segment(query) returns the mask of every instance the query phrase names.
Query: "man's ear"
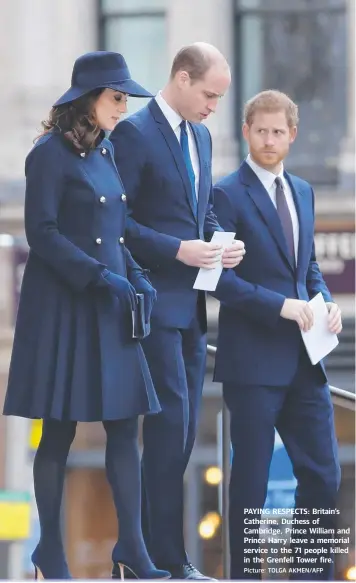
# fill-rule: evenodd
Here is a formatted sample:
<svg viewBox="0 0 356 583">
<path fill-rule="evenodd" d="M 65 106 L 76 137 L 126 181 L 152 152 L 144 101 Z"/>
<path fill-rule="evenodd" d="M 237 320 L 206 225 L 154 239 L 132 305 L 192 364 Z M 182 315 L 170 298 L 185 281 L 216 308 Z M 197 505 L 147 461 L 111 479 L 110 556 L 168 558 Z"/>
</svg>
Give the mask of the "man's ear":
<svg viewBox="0 0 356 583">
<path fill-rule="evenodd" d="M 290 143 L 293 143 L 295 141 L 297 134 L 297 126 L 292 126 L 294 127 L 291 127 L 289 131 L 290 131 Z"/>
<path fill-rule="evenodd" d="M 249 133 L 250 129 L 247 123 L 243 123 L 242 128 L 242 133 L 245 140 L 248 141 L 249 137 Z"/>
<path fill-rule="evenodd" d="M 182 70 L 177 73 L 177 78 L 178 86 L 182 88 L 183 87 L 189 82 L 190 78 L 190 77 L 187 71 Z"/>
</svg>

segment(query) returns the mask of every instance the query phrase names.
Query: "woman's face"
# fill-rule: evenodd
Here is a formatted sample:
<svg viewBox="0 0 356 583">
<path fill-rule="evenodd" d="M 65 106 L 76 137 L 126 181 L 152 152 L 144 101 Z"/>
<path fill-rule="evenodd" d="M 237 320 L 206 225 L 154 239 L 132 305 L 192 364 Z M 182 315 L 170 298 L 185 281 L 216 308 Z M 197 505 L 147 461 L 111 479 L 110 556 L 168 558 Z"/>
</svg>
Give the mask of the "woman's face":
<svg viewBox="0 0 356 583">
<path fill-rule="evenodd" d="M 96 124 L 103 130 L 112 131 L 118 122 L 122 114 L 127 112 L 127 95 L 118 91 L 107 88 L 105 88 L 96 101 L 94 107 L 94 111 L 93 111 Z"/>
</svg>

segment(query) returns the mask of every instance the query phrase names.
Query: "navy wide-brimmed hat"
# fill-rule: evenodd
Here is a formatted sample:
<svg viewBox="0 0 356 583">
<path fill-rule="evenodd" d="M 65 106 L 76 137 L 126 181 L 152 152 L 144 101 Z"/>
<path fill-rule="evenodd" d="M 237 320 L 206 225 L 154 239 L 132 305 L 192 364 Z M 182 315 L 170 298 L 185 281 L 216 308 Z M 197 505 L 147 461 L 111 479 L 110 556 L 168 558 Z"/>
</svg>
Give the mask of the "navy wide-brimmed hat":
<svg viewBox="0 0 356 583">
<path fill-rule="evenodd" d="M 132 79 L 128 68 L 124 58 L 121 54 L 115 52 L 99 51 L 83 54 L 75 61 L 72 74 L 71 87 L 54 103 L 54 107 L 70 102 L 97 88 L 108 88 L 122 92 L 135 97 L 153 97 L 153 95 L 146 90 Z"/>
</svg>

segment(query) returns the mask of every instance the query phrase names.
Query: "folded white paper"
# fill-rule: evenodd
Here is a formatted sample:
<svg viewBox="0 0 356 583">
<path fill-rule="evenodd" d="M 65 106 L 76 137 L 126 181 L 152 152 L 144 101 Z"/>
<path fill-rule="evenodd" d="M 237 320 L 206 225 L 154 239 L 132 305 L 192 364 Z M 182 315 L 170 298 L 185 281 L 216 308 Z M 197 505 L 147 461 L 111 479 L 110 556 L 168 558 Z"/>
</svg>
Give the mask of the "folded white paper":
<svg viewBox="0 0 356 583">
<path fill-rule="evenodd" d="M 216 267 L 212 269 L 200 268 L 196 279 L 193 288 L 196 289 L 206 291 L 215 291 L 223 268 L 222 261 L 219 261 Z M 215 231 L 211 240 L 211 242 L 217 244 L 222 244 L 223 250 L 227 247 L 231 246 L 236 233 L 219 231 Z"/>
<path fill-rule="evenodd" d="M 312 364 L 315 365 L 332 351 L 339 343 L 337 335 L 328 331 L 328 310 L 322 294 L 318 293 L 313 299 L 309 301 L 309 305 L 313 312 L 314 316 L 314 323 L 311 329 L 307 332 L 301 332 L 306 349 Z"/>
</svg>

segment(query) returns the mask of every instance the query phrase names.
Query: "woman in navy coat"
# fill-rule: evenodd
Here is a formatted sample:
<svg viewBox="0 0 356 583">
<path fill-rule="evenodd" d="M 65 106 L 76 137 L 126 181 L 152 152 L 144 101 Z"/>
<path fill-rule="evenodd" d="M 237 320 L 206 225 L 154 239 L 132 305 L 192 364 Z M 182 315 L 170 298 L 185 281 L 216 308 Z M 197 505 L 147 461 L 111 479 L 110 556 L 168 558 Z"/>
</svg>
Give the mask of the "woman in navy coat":
<svg viewBox="0 0 356 583">
<path fill-rule="evenodd" d="M 25 229 L 30 251 L 24 274 L 16 326 L 4 414 L 43 419 L 43 433 L 34 461 L 34 484 L 41 529 L 40 541 L 32 556 L 36 574 L 45 578 L 71 579 L 60 534 L 60 509 L 67 457 L 79 421 L 102 421 L 107 434 L 106 468 L 120 524 L 120 535 L 112 553 L 113 577 L 168 578 L 169 572 L 156 570 L 149 557 L 142 537 L 140 517 L 140 464 L 137 439 L 138 415 L 158 412 L 160 408 L 140 343 L 132 337 L 132 314 L 137 293 L 143 293 L 148 316 L 157 294 L 141 269 L 132 258 L 124 243 L 126 200 L 124 188 L 114 162 L 112 145 L 104 136 L 104 131 L 113 129 L 126 108 L 127 95 L 146 97 L 151 95 L 131 79 L 125 60 L 117 53 L 95 52 L 81 56 L 74 64 L 71 87 L 54 105 L 40 137 L 26 159 Z"/>
</svg>

